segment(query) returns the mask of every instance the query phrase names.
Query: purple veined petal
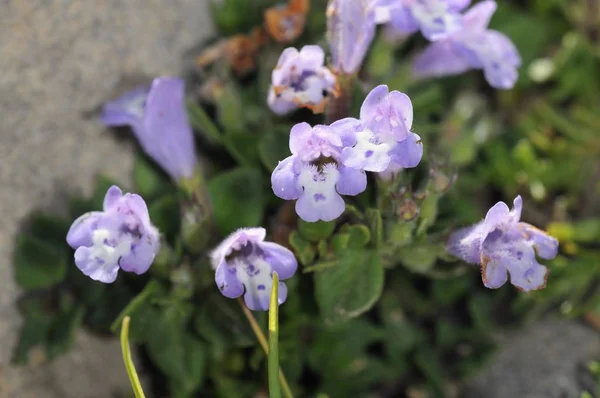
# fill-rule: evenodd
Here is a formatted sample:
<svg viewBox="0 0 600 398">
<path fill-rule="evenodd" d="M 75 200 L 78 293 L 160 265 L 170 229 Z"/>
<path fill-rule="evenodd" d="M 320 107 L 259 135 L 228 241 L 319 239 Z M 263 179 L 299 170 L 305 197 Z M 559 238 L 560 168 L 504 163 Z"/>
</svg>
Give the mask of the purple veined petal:
<svg viewBox="0 0 600 398">
<path fill-rule="evenodd" d="M 298 187 L 298 176 L 294 170 L 294 164 L 297 158 L 294 154 L 279 162 L 279 163 L 273 172 L 271 178 L 272 189 L 275 195 L 284 200 L 294 200 L 299 198 L 302 192 Z"/>
<path fill-rule="evenodd" d="M 319 68 L 323 66 L 325 61 L 325 54 L 323 50 L 320 46 L 316 45 L 307 45 L 302 47 L 299 54 L 302 57 L 304 66 L 307 69 L 315 69 Z"/>
<path fill-rule="evenodd" d="M 344 195 L 354 196 L 359 194 L 363 192 L 366 188 L 367 184 L 367 178 L 366 173 L 362 170 L 341 166 L 339 169 L 340 176 L 338 181 L 336 185 L 336 188 L 339 194 Z"/>
<path fill-rule="evenodd" d="M 295 206 L 297 214 L 305 221 L 310 222 L 315 222 L 319 220 L 328 221 L 332 221 L 341 215 L 345 208 L 345 204 L 343 200 L 336 190 L 336 185 L 339 179 L 339 172 L 334 164 L 326 164 L 320 172 L 313 166 L 308 165 L 304 167 L 299 176 L 299 186 L 303 188 L 303 193 L 297 201 Z"/>
<path fill-rule="evenodd" d="M 364 122 L 365 121 L 374 118 L 379 115 L 379 108 L 385 105 L 382 103 L 386 100 L 389 93 L 389 89 L 387 85 L 379 85 L 374 88 L 368 93 L 363 102 L 361 106 L 360 113 L 360 120 Z"/>
<path fill-rule="evenodd" d="M 414 133 L 410 133 L 407 139 L 396 144 L 390 151 L 390 156 L 393 163 L 403 168 L 409 168 L 416 167 L 419 163 L 423 155 L 423 145 L 419 136 Z"/>
<path fill-rule="evenodd" d="M 492 289 L 496 289 L 502 286 L 507 282 L 508 278 L 508 271 L 502 264 L 497 261 L 487 257 L 482 259 L 481 266 L 481 270 L 482 280 L 485 287 Z"/>
<path fill-rule="evenodd" d="M 449 237 L 446 248 L 449 253 L 458 258 L 459 258 L 468 263 L 475 264 L 479 264 L 481 259 L 481 243 L 485 238 L 489 230 L 483 221 L 473 226 L 462 228 L 455 231 Z"/>
<path fill-rule="evenodd" d="M 448 76 L 460 74 L 470 69 L 471 66 L 467 58 L 465 58 L 461 52 L 457 51 L 455 42 L 449 39 L 435 42 L 426 47 L 424 51 L 417 55 L 413 63 L 412 70 L 413 75 L 420 78 Z"/>
<path fill-rule="evenodd" d="M 519 221 L 521 217 L 522 211 L 523 201 L 522 203 L 522 198 L 519 194 L 513 201 L 513 209 L 510 210 L 509 214 L 511 222 L 515 223 Z"/>
<path fill-rule="evenodd" d="M 286 100 L 276 94 L 273 86 L 271 86 L 268 96 L 267 101 L 269 107 L 275 114 L 280 115 L 284 115 L 296 110 L 299 107 L 294 102 Z"/>
<path fill-rule="evenodd" d="M 304 148 L 306 144 L 311 138 L 313 133 L 312 128 L 309 124 L 305 122 L 301 122 L 293 126 L 290 132 L 290 136 L 289 147 L 292 154 L 296 155 Z"/>
<path fill-rule="evenodd" d="M 154 259 L 160 248 L 158 231 L 154 227 L 150 227 L 153 229 L 141 237 L 139 242 L 135 243 L 131 246 L 131 250 L 130 254 L 123 257 L 119 260 L 119 265 L 124 271 L 131 272 L 141 275 L 147 271 L 153 263 Z"/>
<path fill-rule="evenodd" d="M 272 270 L 276 272 L 281 280 L 284 280 L 292 277 L 296 272 L 298 265 L 297 261 L 292 251 L 278 244 L 271 242 L 262 242 L 258 245 L 263 252 L 265 260 L 271 265 Z"/>
<path fill-rule="evenodd" d="M 104 198 L 103 203 L 103 211 L 107 211 L 118 204 L 123 195 L 122 191 L 117 185 L 112 185 L 107 191 Z"/>
<path fill-rule="evenodd" d="M 496 1 L 487 0 L 476 4 L 472 7 L 465 13 L 463 18 L 463 22 L 466 28 L 469 29 L 485 30 L 489 24 L 490 21 L 497 8 Z"/>
<path fill-rule="evenodd" d="M 138 136 L 141 145 L 148 154 L 163 167 L 172 178 L 176 179 L 192 177 L 198 163 L 196 155 L 193 133 L 189 123 L 185 105 L 185 84 L 182 79 L 170 77 L 155 78 L 146 103 L 146 109 L 144 115 L 144 126 L 147 135 L 145 139 Z"/>
<path fill-rule="evenodd" d="M 244 292 L 244 287 L 238 278 L 237 273 L 243 271 L 231 266 L 230 267 L 224 259 L 217 267 L 215 273 L 215 282 L 220 291 L 225 297 L 232 298 L 240 297 Z"/>
<path fill-rule="evenodd" d="M 489 209 L 485 217 L 485 224 L 492 228 L 501 223 L 505 222 L 510 221 L 510 211 L 508 207 L 504 202 L 501 201 L 496 203 L 493 207 Z"/>
<path fill-rule="evenodd" d="M 118 263 L 102 263 L 94 259 L 93 257 L 91 248 L 82 246 L 77 249 L 74 257 L 76 266 L 82 271 L 82 273 L 94 280 L 105 283 L 111 283 L 116 280 L 119 268 Z"/>
<path fill-rule="evenodd" d="M 349 168 L 374 172 L 380 172 L 386 170 L 390 163 L 391 159 L 389 153 L 392 148 L 392 144 L 385 142 L 377 143 L 373 134 L 368 130 L 356 133 L 357 143 L 352 147 L 345 147 L 342 151 L 342 159 L 343 165 Z"/>
<path fill-rule="evenodd" d="M 113 101 L 110 101 L 104 104 L 100 120 L 104 125 L 109 126 L 135 125 L 140 124 L 143 117 L 146 99 L 149 92 L 149 87 L 139 87 L 126 93 L 120 97 Z"/>
<path fill-rule="evenodd" d="M 336 121 L 329 126 L 341 139 L 342 143 L 342 147 L 352 146 L 356 144 L 356 132 L 364 130 L 361 121 L 354 118 L 348 117 Z"/>
<path fill-rule="evenodd" d="M 413 120 L 413 110 L 412 103 L 409 97 L 405 94 L 395 90 L 389 93 L 391 107 L 398 115 L 404 123 L 406 130 L 410 130 L 412 126 Z"/>
<path fill-rule="evenodd" d="M 92 233 L 103 214 L 103 212 L 93 211 L 84 214 L 76 219 L 72 224 L 67 234 L 66 241 L 75 250 L 82 246 L 92 246 Z"/>
<path fill-rule="evenodd" d="M 527 223 L 521 222 L 517 224 L 517 228 L 523 231 L 526 239 L 532 241 L 536 252 L 539 257 L 545 259 L 554 259 L 558 253 L 558 249 L 559 243 L 557 239 L 549 235 L 545 232 Z"/>
<path fill-rule="evenodd" d="M 507 269 L 510 275 L 511 284 L 524 291 L 539 290 L 545 287 L 549 271 L 546 267 L 537 263 L 532 245 L 523 239 L 520 231 L 503 231 L 499 229 L 495 229 L 489 233 L 482 244 L 482 264 L 487 264 L 491 262 Z"/>
<path fill-rule="evenodd" d="M 255 311 L 267 311 L 269 308 L 270 295 L 272 287 L 272 265 L 265 259 L 259 256 L 251 256 L 239 261 L 236 266 L 238 278 L 245 288 L 244 300 L 248 308 Z"/>
<path fill-rule="evenodd" d="M 295 62 L 298 58 L 299 53 L 297 49 L 292 47 L 287 47 L 281 54 L 278 61 L 276 66 L 272 72 L 272 83 L 275 85 L 279 85 L 284 84 L 288 76 L 288 64 Z"/>
</svg>

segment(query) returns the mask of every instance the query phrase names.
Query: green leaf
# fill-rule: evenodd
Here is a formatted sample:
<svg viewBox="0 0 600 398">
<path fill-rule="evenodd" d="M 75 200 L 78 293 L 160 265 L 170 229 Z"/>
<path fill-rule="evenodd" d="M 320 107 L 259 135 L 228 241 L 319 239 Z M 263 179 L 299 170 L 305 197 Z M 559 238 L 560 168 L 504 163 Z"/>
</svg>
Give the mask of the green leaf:
<svg viewBox="0 0 600 398">
<path fill-rule="evenodd" d="M 210 117 L 201 106 L 188 101 L 187 105 L 187 109 L 191 124 L 194 130 L 213 144 L 218 144 L 222 143 L 222 134 L 219 129 Z"/>
<path fill-rule="evenodd" d="M 350 239 L 350 234 L 348 233 L 336 233 L 331 239 L 331 243 L 334 251 L 337 255 L 337 253 L 341 253 L 347 249 Z"/>
<path fill-rule="evenodd" d="M 190 308 L 177 305 L 168 307 L 155 319 L 152 331 L 148 336 L 147 342 L 148 354 L 156 366 L 185 394 L 190 394 L 203 384 L 207 349 L 204 343 L 187 330 L 186 325 Z"/>
<path fill-rule="evenodd" d="M 143 311 L 142 307 L 152 306 L 151 302 L 153 298 L 163 295 L 165 293 L 164 289 L 157 280 L 151 280 L 138 295 L 133 298 L 121 312 L 111 325 L 110 330 L 115 334 L 119 329 L 125 316 L 129 316 L 133 319 L 130 322 L 130 334 L 136 336 L 136 329 L 143 329 L 136 326 L 138 322 L 144 319 L 140 316 Z M 132 338 L 135 342 L 138 339 Z"/>
<path fill-rule="evenodd" d="M 24 321 L 20 331 L 18 343 L 15 349 L 13 360 L 15 364 L 27 364 L 29 353 L 32 348 L 41 346 L 46 344 L 48 334 L 53 322 L 53 314 L 46 310 L 42 305 L 47 301 L 45 296 L 36 297 L 32 296 L 26 298 L 19 303 L 20 312 L 23 315 Z"/>
<path fill-rule="evenodd" d="M 14 256 L 15 274 L 15 279 L 18 285 L 25 290 L 34 290 L 49 287 L 62 281 L 66 275 L 68 260 L 68 256 L 66 248 L 62 245 L 58 246 L 47 243 L 35 237 L 21 234 L 18 238 Z"/>
<path fill-rule="evenodd" d="M 178 234 L 180 229 L 180 217 L 181 219 L 178 197 L 174 194 L 168 194 L 152 202 L 149 206 L 150 220 L 151 218 L 153 224 L 158 228 L 160 232 L 168 237 L 172 237 Z"/>
<path fill-rule="evenodd" d="M 308 265 L 312 263 L 315 257 L 315 249 L 311 243 L 303 237 L 302 237 L 298 231 L 293 231 L 289 236 L 289 242 L 301 264 Z"/>
<path fill-rule="evenodd" d="M 83 321 L 83 317 L 85 313 L 85 307 L 82 304 L 74 305 L 69 309 L 62 312 L 53 319 L 53 326 L 49 333 L 46 349 L 49 360 L 67 352 L 72 348 L 75 338 L 75 333 L 81 326 Z"/>
<path fill-rule="evenodd" d="M 280 131 L 276 129 L 272 131 L 266 131 L 259 140 L 258 147 L 258 153 L 261 161 L 266 168 L 271 171 L 275 169 L 279 162 L 289 156 L 289 129 L 287 131 Z"/>
<path fill-rule="evenodd" d="M 435 396 L 443 396 L 444 380 L 440 359 L 436 351 L 431 346 L 422 346 L 417 352 L 415 356 L 415 361 L 417 366 L 425 376 L 434 390 L 436 394 Z"/>
<path fill-rule="evenodd" d="M 322 316 L 326 323 L 331 324 L 343 322 L 356 317 L 368 310 L 373 306 L 380 296 L 383 288 L 384 276 L 384 269 L 378 257 L 374 251 L 366 250 L 350 250 L 339 254 L 336 265 L 315 274 L 315 295 Z"/>
<path fill-rule="evenodd" d="M 332 234 L 334 230 L 336 225 L 334 221 L 326 222 L 322 221 L 312 222 L 307 222 L 299 218 L 298 223 L 298 230 L 301 235 L 310 241 L 314 242 L 318 242 L 319 240 L 326 239 Z"/>
<path fill-rule="evenodd" d="M 403 246 L 411 242 L 413 238 L 412 234 L 415 226 L 414 222 L 397 222 L 387 224 L 387 229 L 388 237 L 390 243 L 395 246 Z"/>
<path fill-rule="evenodd" d="M 433 267 L 437 258 L 443 250 L 443 245 L 434 243 L 423 242 L 409 246 L 398 248 L 398 256 L 402 264 L 407 268 L 418 273 L 425 273 Z"/>
<path fill-rule="evenodd" d="M 371 233 L 368 227 L 358 224 L 355 225 L 350 225 L 343 229 L 343 233 L 344 232 L 349 234 L 349 239 L 347 245 L 351 250 L 361 249 L 367 245 L 371 239 Z"/>
<path fill-rule="evenodd" d="M 70 220 L 65 219 L 42 213 L 38 213 L 31 216 L 30 234 L 49 244 L 59 247 L 64 247 L 66 244 L 66 236 L 71 224 Z"/>
<path fill-rule="evenodd" d="M 225 235 L 238 228 L 256 226 L 262 223 L 266 200 L 263 189 L 263 178 L 259 170 L 253 168 L 239 167 L 216 176 L 208 183 L 208 191 L 213 207 L 215 222 L 221 234 Z"/>
<path fill-rule="evenodd" d="M 156 197 L 159 193 L 164 192 L 166 186 L 169 186 L 168 182 L 161 173 L 161 172 L 154 168 L 144 156 L 139 154 L 135 157 L 133 169 L 133 179 L 137 193 L 142 196 L 146 200 Z"/>
<path fill-rule="evenodd" d="M 366 220 L 371 232 L 371 239 L 375 247 L 378 247 L 384 242 L 383 224 L 381 212 L 377 209 L 370 208 L 366 210 L 365 215 Z"/>
</svg>

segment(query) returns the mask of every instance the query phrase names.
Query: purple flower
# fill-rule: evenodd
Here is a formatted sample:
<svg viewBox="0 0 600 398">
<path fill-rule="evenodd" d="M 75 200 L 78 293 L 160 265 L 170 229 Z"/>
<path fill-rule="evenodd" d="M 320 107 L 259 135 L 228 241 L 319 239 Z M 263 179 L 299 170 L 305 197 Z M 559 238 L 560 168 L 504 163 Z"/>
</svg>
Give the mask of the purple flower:
<svg viewBox="0 0 600 398">
<path fill-rule="evenodd" d="M 71 226 L 66 238 L 67 242 L 75 251 L 75 262 L 78 268 L 86 275 L 95 280 L 106 283 L 111 283 L 115 281 L 119 268 L 125 271 L 140 274 L 145 273 L 153 262 L 155 256 L 159 249 L 159 231 L 151 224 L 147 207 L 144 201 L 139 195 L 129 193 L 123 194 L 120 188 L 113 186 L 107 191 L 103 205 L 103 211 L 93 211 L 85 214 L 76 219 Z"/>
<path fill-rule="evenodd" d="M 257 311 L 269 311 L 269 302 L 273 279 L 273 272 L 277 272 L 280 280 L 284 280 L 292 277 L 297 269 L 297 262 L 292 252 L 286 248 L 275 243 L 264 241 L 266 233 L 265 228 L 246 228 L 238 230 L 225 239 L 211 254 L 211 260 L 212 266 L 215 271 L 215 281 L 222 294 L 229 298 L 236 298 L 242 295 L 248 308 Z M 286 301 L 287 295 L 287 287 L 283 282 L 279 282 L 279 305 Z"/>
<path fill-rule="evenodd" d="M 518 79 L 518 69 L 522 63 L 517 49 L 508 37 L 498 31 L 487 29 L 488 23 L 496 9 L 496 3 L 492 1 L 484 1 L 473 6 L 463 17 L 464 29 L 453 33 L 444 39 L 430 44 L 416 59 L 413 66 L 413 73 L 418 77 L 430 77 L 460 74 L 470 69 L 483 69 L 485 77 L 490 85 L 499 89 L 511 89 Z"/>
<path fill-rule="evenodd" d="M 268 103 L 273 112 L 280 114 L 288 113 L 300 107 L 307 107 L 317 114 L 323 111 L 329 97 L 336 94 L 336 78 L 328 68 L 324 66 L 325 54 L 321 47 L 314 45 L 303 46 L 299 53 L 295 48 L 290 47 L 283 51 L 275 68 L 272 73 L 272 85 L 269 91 Z"/>
<path fill-rule="evenodd" d="M 395 0 L 329 0 L 327 8 L 327 35 L 334 68 L 336 72 L 350 74 L 357 72 L 363 61 L 375 34 L 376 25 L 390 20 L 389 4 Z"/>
<path fill-rule="evenodd" d="M 376 87 L 368 94 L 363 103 L 360 112 L 360 120 L 352 118 L 346 118 L 333 123 L 330 127 L 345 137 L 346 145 L 342 151 L 342 162 L 344 166 L 356 169 L 374 172 L 396 171 L 400 168 L 406 168 L 415 167 L 421 160 L 423 153 L 423 148 L 420 138 L 417 134 L 410 132 L 413 117 L 411 99 L 405 94 L 395 91 L 389 92 L 387 85 L 381 85 Z"/>
<path fill-rule="evenodd" d="M 470 0 L 395 0 L 389 8 L 390 16 L 389 26 L 397 33 L 405 35 L 412 34 L 421 29 L 422 34 L 430 41 L 436 41 L 444 38 L 453 33 L 462 29 L 463 25 L 461 12 L 470 2 Z"/>
<path fill-rule="evenodd" d="M 545 266 L 539 264 L 536 259 L 536 254 L 543 259 L 552 259 L 557 255 L 558 247 L 558 241 L 544 232 L 529 224 L 520 221 L 522 206 L 522 198 L 518 195 L 514 201 L 514 206 L 511 211 L 504 202 L 499 202 L 489 210 L 484 220 L 473 226 L 461 229 L 451 234 L 447 249 L 453 255 L 469 263 L 481 264 L 481 272 L 484 285 L 489 288 L 498 288 L 506 282 L 509 274 L 513 285 L 524 291 L 544 289 L 549 272 Z"/>
<path fill-rule="evenodd" d="M 193 133 L 188 121 L 184 98 L 185 83 L 182 79 L 170 77 L 160 77 L 153 80 L 151 87 L 139 88 L 125 94 L 119 98 L 104 105 L 101 121 L 108 126 L 129 125 L 143 149 L 152 158 L 175 180 L 191 178 L 197 165 L 197 160 L 194 143 Z"/>
<path fill-rule="evenodd" d="M 320 125 L 311 128 L 308 123 L 299 123 L 291 128 L 289 145 L 292 155 L 280 162 L 272 174 L 271 180 L 273 192 L 279 197 L 286 200 L 297 200 L 295 207 L 298 215 L 305 221 L 314 222 L 319 220 L 328 221 L 334 220 L 342 214 L 345 208 L 345 203 L 340 195 L 356 195 L 365 190 L 367 181 L 365 171 L 346 167 L 342 163 L 342 150 L 345 138 L 336 133 L 331 127 Z"/>
</svg>

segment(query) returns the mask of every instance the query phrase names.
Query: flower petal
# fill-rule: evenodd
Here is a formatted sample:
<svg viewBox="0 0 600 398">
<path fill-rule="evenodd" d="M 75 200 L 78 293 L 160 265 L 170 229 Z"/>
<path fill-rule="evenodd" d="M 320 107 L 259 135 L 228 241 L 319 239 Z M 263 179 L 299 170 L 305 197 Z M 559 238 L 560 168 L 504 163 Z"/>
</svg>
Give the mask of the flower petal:
<svg viewBox="0 0 600 398">
<path fill-rule="evenodd" d="M 149 92 L 149 87 L 139 87 L 130 91 L 113 101 L 108 102 L 104 104 L 102 113 L 99 120 L 106 126 L 139 125 L 144 114 L 144 111 L 146 99 Z"/>
<path fill-rule="evenodd" d="M 121 258 L 119 262 L 120 267 L 125 271 L 135 273 L 139 275 L 147 272 L 160 248 L 158 232 L 155 230 L 143 236 L 138 243 L 132 245 L 130 254 Z"/>
<path fill-rule="evenodd" d="M 336 121 L 329 126 L 334 133 L 340 137 L 342 142 L 342 147 L 353 146 L 356 144 L 356 133 L 359 131 L 363 131 L 364 129 L 360 120 L 351 117 L 347 117 Z"/>
<path fill-rule="evenodd" d="M 104 197 L 103 204 L 103 210 L 106 211 L 110 210 L 113 207 L 117 205 L 117 204 L 123 196 L 122 190 L 116 185 L 112 185 L 108 190 Z"/>
<path fill-rule="evenodd" d="M 365 98 L 362 104 L 360 111 L 360 120 L 364 122 L 364 121 L 369 120 L 378 116 L 378 108 L 383 105 L 383 101 L 385 101 L 389 93 L 389 89 L 387 85 L 379 85 L 372 89 Z"/>
<path fill-rule="evenodd" d="M 441 40 L 433 43 L 426 47 L 424 51 L 417 55 L 413 63 L 412 72 L 416 77 L 424 78 L 429 77 L 437 77 L 460 74 L 472 68 L 471 65 L 461 52 L 457 51 L 455 42 L 448 40 Z"/>
<path fill-rule="evenodd" d="M 115 281 L 118 273 L 119 267 L 117 263 L 106 263 L 101 260 L 94 257 L 93 252 L 91 248 L 82 246 L 77 249 L 74 256 L 76 266 L 86 275 L 94 280 L 105 283 L 111 283 Z"/>
<path fill-rule="evenodd" d="M 294 200 L 299 198 L 302 192 L 298 187 L 298 176 L 294 170 L 294 165 L 297 157 L 293 155 L 279 162 L 272 174 L 271 179 L 272 189 L 275 195 L 284 200 Z"/>
<path fill-rule="evenodd" d="M 236 298 L 244 294 L 244 287 L 238 278 L 237 273 L 244 271 L 228 265 L 223 259 L 216 269 L 215 274 L 215 281 L 219 289 L 224 296 L 230 298 Z"/>
<path fill-rule="evenodd" d="M 295 155 L 305 147 L 307 141 L 309 141 L 312 136 L 312 128 L 309 124 L 305 122 L 300 122 L 302 123 L 295 124 L 290 131 L 290 137 L 289 146 L 291 153 Z"/>
<path fill-rule="evenodd" d="M 284 280 L 292 277 L 297 270 L 298 264 L 293 252 L 286 248 L 278 244 L 271 242 L 263 242 L 258 245 L 263 252 L 265 260 L 271 265 L 272 270 L 276 272 L 281 280 Z"/>
<path fill-rule="evenodd" d="M 304 68 L 311 69 L 316 69 L 322 67 L 324 64 L 325 58 L 325 54 L 323 50 L 320 46 L 316 45 L 304 45 L 298 54 L 302 57 Z"/>
<path fill-rule="evenodd" d="M 340 173 L 339 179 L 336 185 L 337 191 L 342 195 L 348 195 L 352 196 L 357 195 L 361 193 L 366 189 L 367 183 L 367 178 L 366 173 L 362 170 L 355 169 L 348 167 L 342 167 L 338 168 Z"/>
<path fill-rule="evenodd" d="M 403 168 L 409 168 L 416 167 L 419 163 L 423 155 L 423 145 L 419 136 L 414 133 L 410 133 L 407 139 L 396 144 L 390 151 L 390 156 L 393 163 Z"/>
<path fill-rule="evenodd" d="M 455 231 L 449 237 L 447 244 L 447 251 L 454 256 L 459 258 L 468 263 L 475 264 L 479 264 L 481 260 L 481 244 L 486 235 L 487 235 L 488 229 L 484 223 L 481 222 L 473 226 L 462 228 Z"/>
<path fill-rule="evenodd" d="M 559 243 L 557 239 L 549 235 L 545 232 L 527 223 L 520 222 L 516 225 L 525 233 L 526 238 L 532 242 L 538 256 L 544 259 L 554 259 L 558 253 L 558 249 Z"/>
<path fill-rule="evenodd" d="M 505 222 L 510 219 L 509 214 L 510 216 L 510 211 L 508 207 L 504 202 L 500 201 L 500 202 L 496 203 L 493 207 L 489 209 L 485 217 L 485 224 L 492 228 L 501 222 Z"/>
<path fill-rule="evenodd" d="M 66 241 L 75 250 L 81 246 L 92 246 L 92 234 L 103 214 L 103 212 L 93 211 L 84 214 L 76 219 L 72 224 L 67 234 Z"/>
<path fill-rule="evenodd" d="M 334 164 L 326 164 L 321 172 L 317 171 L 316 167 L 306 166 L 299 175 L 299 185 L 303 188 L 303 193 L 297 201 L 295 206 L 297 214 L 304 220 L 310 222 L 315 222 L 319 220 L 328 221 L 334 220 L 342 214 L 345 208 L 345 204 L 343 200 L 336 190 L 335 186 L 339 180 L 339 172 Z"/>
<path fill-rule="evenodd" d="M 374 134 L 367 130 L 356 134 L 357 142 L 355 146 L 343 148 L 342 153 L 342 161 L 344 166 L 360 170 L 379 172 L 386 170 L 391 160 L 389 153 L 392 147 L 388 142 L 377 143 Z"/>
<path fill-rule="evenodd" d="M 465 13 L 463 18 L 463 22 L 466 28 L 483 30 L 487 28 L 491 19 L 497 8 L 496 1 L 487 0 L 476 4 L 472 7 Z"/>
<path fill-rule="evenodd" d="M 273 86 L 271 86 L 268 96 L 267 101 L 269 107 L 275 114 L 280 115 L 284 115 L 289 113 L 297 109 L 298 109 L 298 105 L 291 101 L 285 100 L 283 97 L 276 94 Z"/>
</svg>

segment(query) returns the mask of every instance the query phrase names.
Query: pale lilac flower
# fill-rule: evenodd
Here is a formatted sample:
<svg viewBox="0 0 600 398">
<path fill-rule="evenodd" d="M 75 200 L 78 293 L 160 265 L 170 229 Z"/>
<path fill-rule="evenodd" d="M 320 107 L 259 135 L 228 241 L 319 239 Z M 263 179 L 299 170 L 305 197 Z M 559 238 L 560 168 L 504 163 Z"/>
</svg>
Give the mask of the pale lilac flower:
<svg viewBox="0 0 600 398">
<path fill-rule="evenodd" d="M 175 180 L 191 178 L 198 163 L 194 143 L 193 133 L 188 120 L 184 95 L 185 85 L 182 79 L 170 77 L 161 77 L 153 80 L 151 87 L 139 88 L 125 94 L 119 98 L 104 105 L 101 121 L 108 126 L 130 125 L 143 150 L 152 158 Z"/>
<path fill-rule="evenodd" d="M 139 195 L 129 193 L 123 194 L 120 188 L 111 186 L 104 197 L 103 211 L 93 211 L 85 214 L 76 219 L 71 226 L 66 238 L 67 242 L 75 251 L 75 262 L 78 268 L 86 275 L 95 280 L 106 283 L 111 283 L 115 281 L 119 268 L 125 271 L 140 274 L 145 273 L 153 262 L 155 256 L 159 249 L 159 232 L 151 223 L 147 207 L 144 201 Z"/>
<path fill-rule="evenodd" d="M 268 104 L 272 111 L 278 114 L 288 113 L 300 107 L 306 107 L 317 113 L 322 112 L 330 96 L 336 95 L 336 78 L 328 68 L 324 66 L 325 56 L 323 49 L 315 45 L 304 46 L 300 51 L 292 47 L 284 49 L 272 74 L 272 83 L 268 96 Z"/>
<path fill-rule="evenodd" d="M 346 144 L 342 151 L 342 162 L 344 166 L 356 169 L 374 172 L 396 171 L 400 168 L 409 168 L 417 166 L 423 156 L 423 147 L 418 135 L 410 131 L 413 117 L 412 106 L 410 99 L 407 95 L 396 91 L 389 92 L 387 85 L 381 85 L 376 87 L 367 95 L 361 107 L 360 114 L 360 120 L 352 118 L 346 118 L 333 123 L 330 127 L 344 137 Z"/>
<path fill-rule="evenodd" d="M 453 33 L 462 29 L 463 25 L 461 12 L 470 2 L 470 0 L 394 0 L 389 8 L 390 16 L 389 27 L 398 34 L 407 35 L 414 33 L 420 30 L 425 37 L 431 41 L 436 41 L 444 38 Z"/>
<path fill-rule="evenodd" d="M 246 304 L 249 309 L 259 311 L 269 311 L 269 302 L 273 280 L 273 272 L 277 272 L 279 279 L 284 280 L 292 277 L 297 270 L 297 262 L 292 252 L 286 248 L 275 243 L 264 241 L 266 234 L 265 228 L 244 228 L 238 230 L 225 239 L 211 254 L 211 263 L 215 273 L 215 281 L 222 294 L 229 298 L 236 298 L 243 295 Z M 280 280 L 278 294 L 278 301 L 281 305 L 287 299 L 287 286 Z"/>
<path fill-rule="evenodd" d="M 522 198 L 518 195 L 514 201 L 514 206 L 511 211 L 504 202 L 499 202 L 489 210 L 484 220 L 473 226 L 461 229 L 453 233 L 449 238 L 447 250 L 453 255 L 469 263 L 481 264 L 481 272 L 484 285 L 489 288 L 498 288 L 506 282 L 509 274 L 513 285 L 524 291 L 544 289 L 549 272 L 545 266 L 539 264 L 536 259 L 536 252 L 539 257 L 545 259 L 553 259 L 558 253 L 558 241 L 544 232 L 529 224 L 520 221 L 522 206 Z"/>
<path fill-rule="evenodd" d="M 359 69 L 374 37 L 377 24 L 388 22 L 390 18 L 389 4 L 395 0 L 329 0 L 327 8 L 327 36 L 334 70 L 339 73 L 353 74 Z"/>
<path fill-rule="evenodd" d="M 335 132 L 331 127 L 320 125 L 312 127 L 306 122 L 294 125 L 290 133 L 290 150 L 292 155 L 280 162 L 272 174 L 271 180 L 273 192 L 279 197 L 286 200 L 297 200 L 295 207 L 298 215 L 305 221 L 314 222 L 319 220 L 328 221 L 334 220 L 342 214 L 345 208 L 345 203 L 340 195 L 357 195 L 365 190 L 367 182 L 365 171 L 346 167 L 342 163 L 342 149 L 345 145 L 343 137 Z"/>
<path fill-rule="evenodd" d="M 518 69 L 521 64 L 521 59 L 517 49 L 508 37 L 498 31 L 487 29 L 488 23 L 496 9 L 496 2 L 489 0 L 477 4 L 467 11 L 463 18 L 464 28 L 443 39 L 430 44 L 416 59 L 413 66 L 413 73 L 418 77 L 430 77 L 460 74 L 470 69 L 483 69 L 485 77 L 490 85 L 499 89 L 511 89 L 518 79 Z"/>
</svg>

